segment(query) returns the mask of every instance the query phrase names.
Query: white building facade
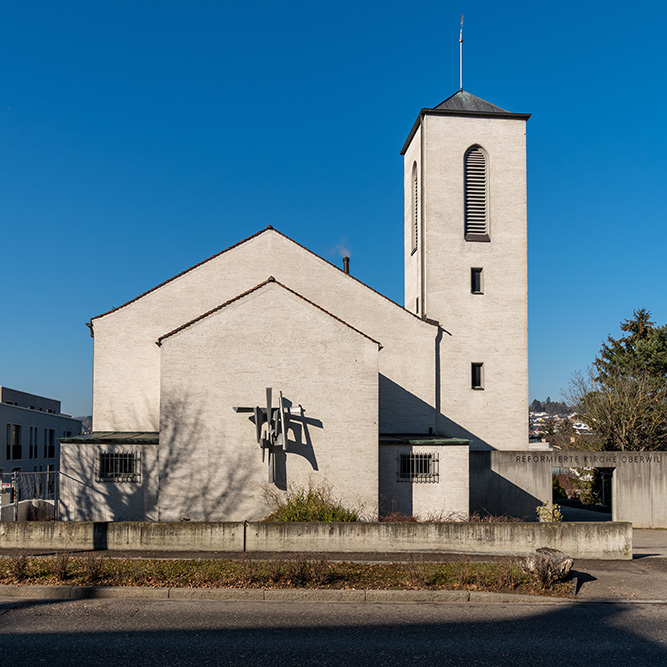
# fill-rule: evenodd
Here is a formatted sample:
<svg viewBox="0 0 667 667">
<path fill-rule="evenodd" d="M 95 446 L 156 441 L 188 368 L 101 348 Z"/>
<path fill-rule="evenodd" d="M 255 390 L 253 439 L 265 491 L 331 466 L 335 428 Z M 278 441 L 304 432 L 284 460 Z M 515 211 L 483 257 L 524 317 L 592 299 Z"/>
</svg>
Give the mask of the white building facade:
<svg viewBox="0 0 667 667">
<path fill-rule="evenodd" d="M 395 511 L 412 515 L 466 518 L 470 507 L 469 451 L 526 449 L 528 429 L 527 349 L 525 114 L 511 114 L 461 90 L 434 109 L 422 109 L 405 145 L 405 309 L 270 227 L 217 254 L 116 309 L 90 320 L 94 342 L 93 434 L 63 440 L 61 465 L 69 480 L 62 490 L 61 517 L 76 520 L 239 520 L 260 518 L 267 513 L 266 495 L 309 485 L 330 487 L 334 496 L 370 517 Z"/>
</svg>

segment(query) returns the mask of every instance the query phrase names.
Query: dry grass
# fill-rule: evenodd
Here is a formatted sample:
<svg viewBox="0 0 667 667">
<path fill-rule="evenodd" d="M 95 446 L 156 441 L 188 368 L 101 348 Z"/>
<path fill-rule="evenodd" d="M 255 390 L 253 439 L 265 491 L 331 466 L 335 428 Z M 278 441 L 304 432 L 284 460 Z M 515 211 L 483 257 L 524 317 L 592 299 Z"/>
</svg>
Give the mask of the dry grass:
<svg viewBox="0 0 667 667">
<path fill-rule="evenodd" d="M 418 556 L 402 563 L 368 563 L 330 562 L 325 555 L 312 557 L 300 556 L 254 561 L 247 558 L 236 560 L 175 560 L 110 558 L 92 554 L 82 557 L 63 556 L 27 558 L 23 555 L 0 559 L 0 584 L 58 584 L 66 579 L 72 585 L 215 588 L 299 588 L 409 590 L 469 590 L 571 596 L 571 584 L 561 583 L 549 588 L 534 574 L 525 572 L 518 561 L 506 561 L 489 563 L 469 562 L 448 562 L 444 563 L 422 562 Z"/>
</svg>

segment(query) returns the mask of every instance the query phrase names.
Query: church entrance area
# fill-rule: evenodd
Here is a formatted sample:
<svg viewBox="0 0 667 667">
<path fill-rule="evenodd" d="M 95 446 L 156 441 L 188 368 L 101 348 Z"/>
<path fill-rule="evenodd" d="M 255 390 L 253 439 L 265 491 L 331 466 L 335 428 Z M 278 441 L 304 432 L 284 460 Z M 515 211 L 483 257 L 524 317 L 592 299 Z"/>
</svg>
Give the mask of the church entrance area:
<svg viewBox="0 0 667 667">
<path fill-rule="evenodd" d="M 529 521 L 537 520 L 536 508 L 546 502 L 554 502 L 565 508 L 565 520 L 607 520 L 631 522 L 635 528 L 667 528 L 667 456 L 664 451 L 646 452 L 553 450 L 547 451 L 470 451 L 470 511 L 485 514 L 514 516 Z M 565 502 L 563 496 L 572 500 L 578 500 L 581 504 Z M 554 489 L 558 479 L 559 490 Z M 579 489 L 575 493 L 575 481 Z"/>
<path fill-rule="evenodd" d="M 552 502 L 560 507 L 564 522 L 612 521 L 612 506 L 613 498 L 612 494 L 614 467 L 604 467 L 560 468 L 555 466 L 552 470 Z"/>
</svg>

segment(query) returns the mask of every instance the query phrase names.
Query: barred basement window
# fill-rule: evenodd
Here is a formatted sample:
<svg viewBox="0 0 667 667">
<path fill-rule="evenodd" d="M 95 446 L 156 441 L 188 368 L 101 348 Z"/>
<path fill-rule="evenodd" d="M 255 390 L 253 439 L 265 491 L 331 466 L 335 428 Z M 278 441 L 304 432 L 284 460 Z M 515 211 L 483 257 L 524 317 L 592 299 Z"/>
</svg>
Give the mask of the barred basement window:
<svg viewBox="0 0 667 667">
<path fill-rule="evenodd" d="M 97 481 L 104 482 L 140 482 L 140 458 L 138 452 L 128 453 L 113 453 L 103 452 L 99 454 Z"/>
<path fill-rule="evenodd" d="M 398 482 L 405 481 L 431 483 L 439 483 L 439 456 L 437 452 L 431 453 L 401 453 L 398 458 L 398 465 L 397 478 Z"/>
<path fill-rule="evenodd" d="M 479 146 L 473 146 L 466 151 L 464 159 L 464 217 L 465 237 L 466 241 L 489 241 L 488 218 L 488 184 L 486 155 Z"/>
<path fill-rule="evenodd" d="M 418 245 L 419 225 L 419 198 L 418 173 L 416 161 L 413 165 L 412 180 L 412 186 L 413 190 L 412 197 L 412 208 L 413 230 L 413 245 L 412 252 L 414 253 L 417 249 Z"/>
</svg>

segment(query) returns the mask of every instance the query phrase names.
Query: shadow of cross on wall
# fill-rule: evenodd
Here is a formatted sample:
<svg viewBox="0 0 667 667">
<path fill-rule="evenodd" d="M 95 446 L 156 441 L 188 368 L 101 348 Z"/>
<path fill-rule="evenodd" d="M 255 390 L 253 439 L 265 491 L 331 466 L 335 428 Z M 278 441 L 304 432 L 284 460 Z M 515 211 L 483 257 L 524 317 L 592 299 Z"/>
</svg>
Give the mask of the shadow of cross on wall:
<svg viewBox="0 0 667 667">
<path fill-rule="evenodd" d="M 283 490 L 287 490 L 287 477 L 286 456 L 288 452 L 301 456 L 309 462 L 313 470 L 319 470 L 308 426 L 323 428 L 322 422 L 316 419 L 306 418 L 304 408 L 300 405 L 296 407 L 278 391 L 278 406 L 273 408 L 273 390 L 269 386 L 266 390 L 266 403 L 264 407 L 258 405 L 251 407 L 234 406 L 233 410 L 238 413 L 251 413 L 249 420 L 255 424 L 255 436 L 262 453 L 262 461 L 268 463 L 268 482 Z M 289 437 L 290 432 L 293 437 Z"/>
</svg>

